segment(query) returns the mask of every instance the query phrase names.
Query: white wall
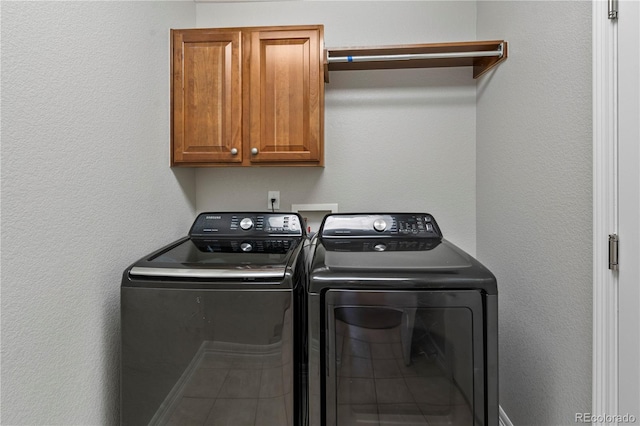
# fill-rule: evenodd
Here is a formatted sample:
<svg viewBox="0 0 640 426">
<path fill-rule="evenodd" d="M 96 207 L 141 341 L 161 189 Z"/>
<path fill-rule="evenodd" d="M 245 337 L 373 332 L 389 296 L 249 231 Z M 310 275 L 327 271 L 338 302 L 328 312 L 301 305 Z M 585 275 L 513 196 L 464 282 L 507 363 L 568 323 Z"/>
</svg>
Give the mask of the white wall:
<svg viewBox="0 0 640 426">
<path fill-rule="evenodd" d="M 118 424 L 119 360 L 119 292 L 121 273 L 131 262 L 186 232 L 194 214 L 194 172 L 169 169 L 169 28 L 195 25 L 195 4 L 188 2 L 2 2 L 2 280 L 1 284 L 2 408 L 0 423 L 16 425 L 99 425 Z"/>
<path fill-rule="evenodd" d="M 515 424 L 572 424 L 574 411 L 589 411 L 591 362 L 591 198 L 590 19 L 588 2 L 501 2 L 325 2 L 192 3 L 188 2 L 2 2 L 2 339 L 2 424 L 114 424 L 118 422 L 119 287 L 122 270 L 139 257 L 186 232 L 196 210 L 265 209 L 267 189 L 280 189 L 283 203 L 339 202 L 341 210 L 427 210 L 437 217 L 447 237 L 472 253 L 476 251 L 476 215 L 478 256 L 498 275 L 500 292 L 501 362 L 501 403 Z M 477 39 L 504 38 L 511 42 L 510 58 L 478 84 L 478 91 L 468 69 L 386 71 L 332 73 L 326 93 L 326 168 L 169 169 L 169 27 L 324 23 L 327 47 L 475 40 L 477 7 Z"/>
<path fill-rule="evenodd" d="M 458 69 L 333 72 L 326 87 L 325 112 L 325 168 L 223 168 L 201 169 L 196 172 L 197 210 L 262 210 L 267 207 L 267 190 L 280 190 L 284 210 L 294 203 L 338 203 L 341 211 L 428 211 L 436 217 L 446 237 L 471 252 L 475 251 L 475 84 L 469 68 Z M 201 3 L 197 5 L 197 26 L 204 27 L 303 24 L 325 24 L 325 46 L 335 47 L 475 40 L 476 2 L 359 2 L 326 1 L 302 2 L 281 2 L 265 2 Z"/>
<path fill-rule="evenodd" d="M 592 243 L 591 6 L 590 2 L 530 1 L 480 1 L 478 5 L 478 39 L 503 38 L 510 42 L 509 59 L 481 81 L 478 87 L 477 128 L 477 255 L 497 276 L 500 294 L 500 403 L 515 425 L 575 425 L 575 412 L 591 412 Z"/>
</svg>

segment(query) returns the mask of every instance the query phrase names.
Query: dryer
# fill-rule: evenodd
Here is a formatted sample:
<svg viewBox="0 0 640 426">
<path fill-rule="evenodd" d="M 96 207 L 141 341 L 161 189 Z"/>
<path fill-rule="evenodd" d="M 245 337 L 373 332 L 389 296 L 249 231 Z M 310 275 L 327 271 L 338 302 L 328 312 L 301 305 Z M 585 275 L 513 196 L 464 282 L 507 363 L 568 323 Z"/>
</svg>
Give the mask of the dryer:
<svg viewBox="0 0 640 426">
<path fill-rule="evenodd" d="M 497 285 L 494 275 L 470 255 L 443 238 L 439 226 L 429 213 L 391 213 L 387 214 L 334 214 L 326 216 L 317 235 L 313 238 L 309 252 L 308 310 L 309 318 L 309 422 L 311 426 L 392 425 L 423 425 L 496 426 L 498 422 L 498 398 Z"/>
<path fill-rule="evenodd" d="M 304 297 L 305 266 L 302 254 L 306 239 L 301 217 L 295 213 L 210 212 L 199 214 L 187 236 L 141 259 L 124 271 L 121 288 L 121 425 L 169 424 L 297 426 L 305 421 L 304 406 L 305 399 L 303 343 L 305 328 Z"/>
</svg>

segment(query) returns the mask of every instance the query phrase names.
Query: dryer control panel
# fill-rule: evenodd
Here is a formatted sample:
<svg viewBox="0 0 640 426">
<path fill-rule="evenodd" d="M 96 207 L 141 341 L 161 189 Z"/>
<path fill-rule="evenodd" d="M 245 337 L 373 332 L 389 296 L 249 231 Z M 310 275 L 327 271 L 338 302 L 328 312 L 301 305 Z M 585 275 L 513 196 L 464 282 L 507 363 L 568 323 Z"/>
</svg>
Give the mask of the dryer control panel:
<svg viewBox="0 0 640 426">
<path fill-rule="evenodd" d="M 333 214 L 326 216 L 321 226 L 320 235 L 327 238 L 354 237 L 391 237 L 414 238 L 442 238 L 442 234 L 433 216 L 427 213 L 384 213 L 382 214 Z"/>
<path fill-rule="evenodd" d="M 206 212 L 198 215 L 189 233 L 190 238 L 238 237 L 266 238 L 276 236 L 299 237 L 305 235 L 301 217 L 295 213 L 259 213 L 253 212 L 227 213 Z"/>
</svg>

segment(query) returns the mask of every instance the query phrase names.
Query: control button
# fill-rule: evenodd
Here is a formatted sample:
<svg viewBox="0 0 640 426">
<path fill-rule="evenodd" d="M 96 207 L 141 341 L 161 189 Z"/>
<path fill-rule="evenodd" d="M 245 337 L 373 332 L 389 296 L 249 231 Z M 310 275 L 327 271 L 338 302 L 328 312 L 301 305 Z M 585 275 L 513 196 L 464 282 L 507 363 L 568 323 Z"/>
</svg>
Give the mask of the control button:
<svg viewBox="0 0 640 426">
<path fill-rule="evenodd" d="M 252 228 L 254 224 L 252 219 L 250 218 L 243 218 L 240 223 L 240 225 L 241 229 L 246 230 L 248 230 Z"/>
<path fill-rule="evenodd" d="M 373 224 L 374 231 L 375 230 L 379 232 L 383 232 L 386 228 L 387 224 L 386 223 L 383 219 L 376 219 Z"/>
<path fill-rule="evenodd" d="M 387 247 L 386 246 L 385 244 L 379 243 L 374 246 L 374 250 L 380 252 L 385 251 Z"/>
<path fill-rule="evenodd" d="M 243 252 L 248 252 L 252 251 L 253 248 L 251 244 L 247 242 L 242 242 L 244 243 L 241 243 L 240 247 Z"/>
</svg>

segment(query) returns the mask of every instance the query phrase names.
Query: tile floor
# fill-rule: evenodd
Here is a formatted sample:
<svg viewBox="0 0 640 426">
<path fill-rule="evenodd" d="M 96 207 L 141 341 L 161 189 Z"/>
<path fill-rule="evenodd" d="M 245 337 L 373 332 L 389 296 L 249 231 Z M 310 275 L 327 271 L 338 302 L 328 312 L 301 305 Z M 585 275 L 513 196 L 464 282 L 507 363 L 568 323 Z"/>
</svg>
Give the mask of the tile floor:
<svg viewBox="0 0 640 426">
<path fill-rule="evenodd" d="M 432 426 L 454 425 L 461 426 L 473 424 L 471 410 L 462 393 L 438 364 L 433 357 L 413 348 L 410 366 L 406 366 L 403 358 L 399 327 L 386 329 L 367 329 L 336 321 L 336 335 L 337 407 L 336 420 L 338 426 L 375 425 Z"/>
<path fill-rule="evenodd" d="M 470 407 L 463 395 L 434 357 L 413 348 L 410 366 L 405 364 L 399 330 L 395 328 L 385 329 L 368 329 L 336 321 L 336 369 L 338 373 L 336 383 L 336 426 L 442 426 L 446 425 L 469 426 L 473 424 Z M 293 408 L 293 361 L 286 350 L 275 354 L 234 355 L 206 352 L 199 358 L 192 372 L 180 387 L 172 401 L 167 402 L 160 408 L 166 411 L 160 424 L 172 425 L 263 426 L 294 426 L 289 421 Z"/>
<path fill-rule="evenodd" d="M 292 411 L 293 391 L 292 387 L 293 381 L 292 360 L 276 356 L 252 355 L 235 356 L 206 353 L 184 385 L 171 408 L 171 412 L 165 424 L 175 426 L 179 425 L 254 426 L 293 426 L 287 421 Z"/>
</svg>

